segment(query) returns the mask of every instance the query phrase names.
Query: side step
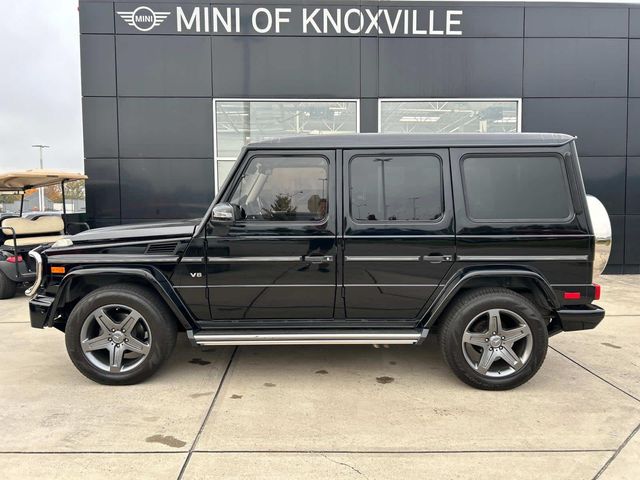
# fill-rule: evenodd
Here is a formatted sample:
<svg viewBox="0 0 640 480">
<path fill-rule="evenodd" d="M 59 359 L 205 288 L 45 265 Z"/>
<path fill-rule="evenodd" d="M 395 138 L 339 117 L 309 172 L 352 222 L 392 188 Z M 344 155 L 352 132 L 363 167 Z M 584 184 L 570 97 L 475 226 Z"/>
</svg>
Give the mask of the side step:
<svg viewBox="0 0 640 480">
<path fill-rule="evenodd" d="M 363 330 L 340 330 L 307 332 L 303 331 L 290 332 L 270 331 L 256 331 L 244 333 L 210 332 L 200 332 L 193 335 L 193 341 L 199 345 L 295 345 L 350 344 L 417 344 L 422 342 L 426 336 L 427 330 L 404 329 L 406 330 Z"/>
</svg>

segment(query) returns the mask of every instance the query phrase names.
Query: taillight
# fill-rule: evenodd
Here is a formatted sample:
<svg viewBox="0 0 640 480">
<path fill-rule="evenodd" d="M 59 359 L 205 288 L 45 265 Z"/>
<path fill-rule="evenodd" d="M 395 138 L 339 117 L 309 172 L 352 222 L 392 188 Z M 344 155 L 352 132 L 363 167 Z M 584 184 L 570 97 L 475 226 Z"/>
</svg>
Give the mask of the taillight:
<svg viewBox="0 0 640 480">
<path fill-rule="evenodd" d="M 581 298 L 581 296 L 580 292 L 564 292 L 564 299 L 572 300 L 576 300 Z"/>
<path fill-rule="evenodd" d="M 594 290 L 594 300 L 599 300 L 601 296 L 601 285 L 597 284 L 593 284 Z"/>
<path fill-rule="evenodd" d="M 18 256 L 11 256 L 7 257 L 7 261 L 10 263 L 19 263 L 23 261 L 23 259 L 21 255 L 16 255 Z"/>
</svg>

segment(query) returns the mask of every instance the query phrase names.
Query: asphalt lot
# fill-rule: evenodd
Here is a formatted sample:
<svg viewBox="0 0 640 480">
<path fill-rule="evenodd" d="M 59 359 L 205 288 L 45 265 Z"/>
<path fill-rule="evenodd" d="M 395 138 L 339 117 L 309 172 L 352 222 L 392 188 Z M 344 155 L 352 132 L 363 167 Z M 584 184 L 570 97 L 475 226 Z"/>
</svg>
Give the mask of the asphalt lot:
<svg viewBox="0 0 640 480">
<path fill-rule="evenodd" d="M 476 391 L 457 380 L 444 364 L 433 338 L 420 347 L 399 346 L 377 349 L 365 346 L 193 348 L 182 335 L 172 359 L 155 377 L 139 386 L 107 387 L 93 383 L 77 372 L 66 355 L 62 333 L 51 329 L 40 331 L 29 328 L 26 297 L 0 301 L 0 467 L 1 478 L 157 478 L 340 478 L 503 478 L 640 479 L 640 276 L 610 276 L 601 281 L 607 317 L 596 330 L 553 336 L 546 362 L 532 381 L 511 392 Z"/>
</svg>

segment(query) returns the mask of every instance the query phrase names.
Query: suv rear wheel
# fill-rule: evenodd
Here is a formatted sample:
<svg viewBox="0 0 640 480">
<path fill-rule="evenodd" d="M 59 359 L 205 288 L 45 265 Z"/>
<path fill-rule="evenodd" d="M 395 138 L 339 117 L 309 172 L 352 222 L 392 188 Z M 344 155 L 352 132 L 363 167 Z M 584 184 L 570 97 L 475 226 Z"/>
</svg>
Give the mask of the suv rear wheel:
<svg viewBox="0 0 640 480">
<path fill-rule="evenodd" d="M 121 285 L 98 288 L 81 299 L 70 314 L 65 331 L 65 340 L 68 353 L 75 366 L 88 378 L 102 384 L 132 384 L 140 382 L 151 376 L 170 355 L 175 345 L 177 330 L 176 322 L 172 314 L 161 300 L 148 289 L 135 285 Z"/>
<path fill-rule="evenodd" d="M 456 299 L 443 320 L 440 338 L 441 350 L 448 365 L 461 380 L 474 387 L 489 390 L 504 390 L 514 388 L 528 381 L 538 370 L 544 361 L 548 346 L 548 335 L 545 321 L 538 308 L 526 298 L 510 290 L 501 288 L 484 288 L 468 292 Z"/>
</svg>

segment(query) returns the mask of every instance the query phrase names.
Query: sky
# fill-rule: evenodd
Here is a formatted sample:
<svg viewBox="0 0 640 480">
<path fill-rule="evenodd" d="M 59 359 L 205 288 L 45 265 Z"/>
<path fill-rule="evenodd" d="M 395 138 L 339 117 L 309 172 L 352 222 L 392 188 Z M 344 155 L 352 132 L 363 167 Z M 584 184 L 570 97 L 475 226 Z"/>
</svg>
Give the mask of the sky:
<svg viewBox="0 0 640 480">
<path fill-rule="evenodd" d="M 83 155 L 81 109 L 80 63 L 78 16 L 78 0 L 2 0 L 2 14 L 0 18 L 0 57 L 3 67 L 0 71 L 0 172 L 18 169 L 39 168 L 39 149 L 31 148 L 32 144 L 46 144 L 52 146 L 43 153 L 45 168 L 83 171 Z"/>
</svg>

